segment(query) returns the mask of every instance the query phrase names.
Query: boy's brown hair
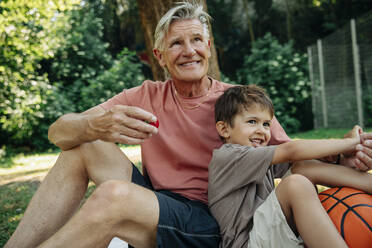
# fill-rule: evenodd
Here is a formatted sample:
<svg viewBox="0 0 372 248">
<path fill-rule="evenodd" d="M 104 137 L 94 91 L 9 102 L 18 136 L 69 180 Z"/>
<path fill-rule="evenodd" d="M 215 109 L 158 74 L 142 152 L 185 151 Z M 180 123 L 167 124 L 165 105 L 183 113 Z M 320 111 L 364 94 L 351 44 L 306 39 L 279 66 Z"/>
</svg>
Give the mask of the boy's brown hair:
<svg viewBox="0 0 372 248">
<path fill-rule="evenodd" d="M 236 86 L 228 89 L 219 97 L 215 104 L 215 123 L 222 121 L 228 124 L 233 128 L 233 120 L 236 115 L 240 113 L 244 110 L 248 110 L 252 105 L 256 105 L 260 106 L 264 110 L 268 110 L 272 118 L 274 114 L 274 110 L 273 105 L 270 99 L 263 88 L 253 84 L 250 85 Z"/>
</svg>

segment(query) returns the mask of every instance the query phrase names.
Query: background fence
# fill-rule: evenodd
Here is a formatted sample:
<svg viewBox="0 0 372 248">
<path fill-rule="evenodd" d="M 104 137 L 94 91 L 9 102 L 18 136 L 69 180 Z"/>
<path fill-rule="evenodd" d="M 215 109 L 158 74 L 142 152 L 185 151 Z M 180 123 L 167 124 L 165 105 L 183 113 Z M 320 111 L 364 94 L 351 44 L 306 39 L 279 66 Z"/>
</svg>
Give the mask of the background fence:
<svg viewBox="0 0 372 248">
<path fill-rule="evenodd" d="M 312 82 L 312 105 L 314 117 L 314 128 L 328 127 L 331 128 L 349 128 L 356 124 L 363 126 L 372 126 L 372 11 L 355 20 L 352 20 L 342 28 L 308 48 L 310 78 Z"/>
</svg>

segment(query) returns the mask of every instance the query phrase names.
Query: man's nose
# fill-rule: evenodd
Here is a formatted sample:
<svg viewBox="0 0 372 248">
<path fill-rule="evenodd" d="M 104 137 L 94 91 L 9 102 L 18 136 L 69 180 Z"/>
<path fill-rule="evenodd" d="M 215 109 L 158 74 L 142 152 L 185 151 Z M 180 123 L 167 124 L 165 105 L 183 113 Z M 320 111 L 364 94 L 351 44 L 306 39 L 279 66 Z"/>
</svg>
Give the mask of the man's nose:
<svg viewBox="0 0 372 248">
<path fill-rule="evenodd" d="M 192 42 L 185 42 L 184 45 L 184 55 L 189 56 L 191 56 L 195 54 L 195 49 L 191 43 Z"/>
</svg>

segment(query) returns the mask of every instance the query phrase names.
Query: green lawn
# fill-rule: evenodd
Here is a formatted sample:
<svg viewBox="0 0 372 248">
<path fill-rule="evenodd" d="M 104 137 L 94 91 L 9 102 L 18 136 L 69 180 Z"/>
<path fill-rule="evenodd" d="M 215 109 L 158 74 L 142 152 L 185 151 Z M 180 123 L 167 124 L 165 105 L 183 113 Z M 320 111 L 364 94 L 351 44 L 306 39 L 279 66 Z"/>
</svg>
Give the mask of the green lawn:
<svg viewBox="0 0 372 248">
<path fill-rule="evenodd" d="M 318 130 L 313 130 L 305 132 L 292 134 L 288 135 L 293 139 L 318 139 L 337 138 L 341 138 L 351 129 L 316 129 Z M 366 132 L 372 132 L 372 128 L 367 128 L 363 130 Z"/>
<path fill-rule="evenodd" d="M 59 152 L 44 152 L 46 153 L 28 154 L 18 154 L 0 159 L 0 247 L 3 246 L 15 229 L 23 215 L 28 203 L 45 175 L 57 158 Z M 322 129 L 289 135 L 293 139 L 311 139 L 334 138 L 340 138 L 349 130 L 343 129 Z M 141 165 L 139 155 L 139 146 L 132 146 L 123 148 L 129 156 L 132 156 L 132 160 L 139 166 Z M 94 185 L 90 185 L 86 197 L 94 190 Z M 372 133 L 372 128 L 366 130 Z"/>
</svg>

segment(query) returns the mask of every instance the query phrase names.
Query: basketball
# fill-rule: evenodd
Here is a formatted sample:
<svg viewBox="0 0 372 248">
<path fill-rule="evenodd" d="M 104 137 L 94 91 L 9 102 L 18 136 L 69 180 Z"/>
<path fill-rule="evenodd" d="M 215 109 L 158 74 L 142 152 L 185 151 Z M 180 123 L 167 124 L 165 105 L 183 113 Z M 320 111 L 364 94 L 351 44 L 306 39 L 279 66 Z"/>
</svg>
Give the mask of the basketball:
<svg viewBox="0 0 372 248">
<path fill-rule="evenodd" d="M 362 191 L 346 187 L 336 188 L 331 188 L 320 193 L 319 194 L 319 198 L 323 206 L 338 230 L 350 248 L 365 248 L 372 247 L 372 195 L 366 193 Z"/>
</svg>

